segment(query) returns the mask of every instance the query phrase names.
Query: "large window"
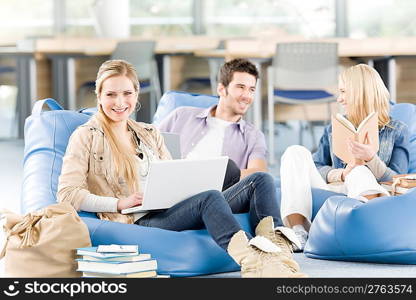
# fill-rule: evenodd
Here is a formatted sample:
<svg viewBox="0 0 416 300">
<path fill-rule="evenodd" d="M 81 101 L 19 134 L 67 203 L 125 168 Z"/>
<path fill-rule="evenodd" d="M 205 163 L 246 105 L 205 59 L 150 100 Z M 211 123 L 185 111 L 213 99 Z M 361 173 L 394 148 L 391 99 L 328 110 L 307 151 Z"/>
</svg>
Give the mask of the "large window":
<svg viewBox="0 0 416 300">
<path fill-rule="evenodd" d="M 302 35 L 308 37 L 320 37 L 333 36 L 335 31 L 335 7 L 334 0 L 316 0 L 312 1 L 296 0 L 265 0 L 261 1 L 243 0 L 211 0 L 205 2 L 205 8 L 207 27 L 207 33 L 212 35 L 239 36 L 258 36 L 264 34 L 286 34 Z"/>
<path fill-rule="evenodd" d="M 193 0 L 183 0 L 179 1 L 163 0 L 130 0 L 129 6 L 130 8 L 130 31 L 132 36 L 147 36 L 152 37 L 156 36 L 177 35 L 187 35 L 192 34 L 192 25 L 193 21 L 192 14 L 192 8 Z M 96 26 L 92 14 L 92 8 L 96 0 L 66 0 L 66 15 L 67 19 L 66 26 L 66 31 L 67 35 L 87 36 L 95 35 L 96 33 L 94 26 Z"/>
<path fill-rule="evenodd" d="M 6 0 L 0 0 L 0 37 L 2 40 L 15 39 L 15 40 L 26 37 L 32 37 L 49 35 L 53 34 L 53 0 L 12 0 L 14 1 Z"/>
<path fill-rule="evenodd" d="M 182 0 L 178 1 L 166 0 L 130 0 L 131 18 L 131 29 L 132 35 L 149 36 L 185 35 L 189 35 L 192 34 L 192 26 L 193 22 L 192 11 L 193 0 Z"/>
<path fill-rule="evenodd" d="M 416 35 L 416 22 L 415 18 L 416 12 L 416 1 L 412 0 L 368 0 L 364 1 L 360 0 L 347 0 L 348 9 L 349 31 L 349 36 L 354 38 L 375 37 L 379 37 L 412 36 Z"/>
<path fill-rule="evenodd" d="M 95 0 L 65 0 L 65 11 L 66 19 L 65 34 L 73 36 L 94 36 L 96 33 L 94 26 L 94 22 L 91 11 Z"/>
<path fill-rule="evenodd" d="M 349 36 L 353 38 L 383 36 L 416 36 L 416 0 L 264 0 L 260 1 L 246 0 L 202 0 L 202 12 L 195 13 L 193 9 L 195 0 L 129 0 L 130 14 L 128 19 L 131 35 L 148 37 L 190 35 L 194 22 L 194 15 L 202 15 L 202 24 L 207 35 L 224 36 L 255 36 L 285 34 L 298 35 L 314 38 L 335 36 L 335 10 L 337 1 L 345 1 L 347 9 L 339 13 L 346 15 Z M 64 33 L 71 36 L 96 36 L 95 21 L 92 15 L 92 6 L 103 0 L 0 0 L 0 37 L 2 41 L 15 40 L 27 37 L 37 37 Z"/>
</svg>

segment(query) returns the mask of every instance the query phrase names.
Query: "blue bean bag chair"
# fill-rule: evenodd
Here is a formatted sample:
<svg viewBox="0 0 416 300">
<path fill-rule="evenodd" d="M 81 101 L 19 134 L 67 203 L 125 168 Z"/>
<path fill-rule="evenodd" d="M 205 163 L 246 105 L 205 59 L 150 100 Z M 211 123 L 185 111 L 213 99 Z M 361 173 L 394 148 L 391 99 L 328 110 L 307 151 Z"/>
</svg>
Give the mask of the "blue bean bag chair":
<svg viewBox="0 0 416 300">
<path fill-rule="evenodd" d="M 206 274 L 238 271 L 239 267 L 222 248 L 218 246 L 205 230 L 190 230 L 179 232 L 99 220 L 95 213 L 80 212 L 79 214 L 89 228 L 90 236 L 93 245 L 106 244 L 137 244 L 142 253 L 149 253 L 158 261 L 158 274 L 168 274 L 174 277 L 185 276 L 194 276 Z M 73 131 L 80 125 L 86 122 L 91 117 L 91 111 L 77 112 L 64 110 L 52 99 L 46 99 L 37 101 L 30 116 L 26 119 L 25 128 L 25 140 L 22 195 L 21 200 L 21 209 L 24 214 L 57 202 L 56 195 L 59 175 L 68 140 Z M 235 216 L 245 230 L 252 233 L 249 223 L 248 214 L 240 214 Z M 41 111 L 44 104 L 50 107 L 50 111 Z"/>
<path fill-rule="evenodd" d="M 403 195 L 377 198 L 366 203 L 343 196 L 332 196 L 327 199 L 314 200 L 314 218 L 310 229 L 308 241 L 303 252 L 310 258 L 336 260 L 407 264 L 416 264 L 416 219 L 414 215 L 416 208 L 416 187 Z M 410 158 L 409 173 L 416 173 L 416 105 L 401 102 L 392 106 L 391 116 L 408 124 L 410 133 Z"/>
<path fill-rule="evenodd" d="M 215 96 L 200 94 L 195 94 L 184 92 L 173 91 L 169 91 L 164 94 L 161 98 L 154 116 L 153 121 L 154 125 L 158 126 L 165 117 L 171 112 L 177 108 L 183 106 L 188 106 L 206 108 L 218 103 L 219 97 Z"/>
</svg>

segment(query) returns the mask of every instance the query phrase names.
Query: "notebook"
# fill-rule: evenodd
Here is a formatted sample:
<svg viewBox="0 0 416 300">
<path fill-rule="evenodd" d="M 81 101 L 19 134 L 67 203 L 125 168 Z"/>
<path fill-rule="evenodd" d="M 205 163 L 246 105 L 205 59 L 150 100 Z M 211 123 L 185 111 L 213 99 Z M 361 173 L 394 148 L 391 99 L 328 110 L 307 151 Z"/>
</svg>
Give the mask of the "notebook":
<svg viewBox="0 0 416 300">
<path fill-rule="evenodd" d="M 150 163 L 149 171 L 144 189 L 142 205 L 122 210 L 121 213 L 124 214 L 169 208 L 177 203 L 201 192 L 209 190 L 216 190 L 221 191 L 228 161 L 228 157 L 223 156 L 214 158 L 198 159 L 188 159 L 168 160 L 154 161 Z"/>
</svg>

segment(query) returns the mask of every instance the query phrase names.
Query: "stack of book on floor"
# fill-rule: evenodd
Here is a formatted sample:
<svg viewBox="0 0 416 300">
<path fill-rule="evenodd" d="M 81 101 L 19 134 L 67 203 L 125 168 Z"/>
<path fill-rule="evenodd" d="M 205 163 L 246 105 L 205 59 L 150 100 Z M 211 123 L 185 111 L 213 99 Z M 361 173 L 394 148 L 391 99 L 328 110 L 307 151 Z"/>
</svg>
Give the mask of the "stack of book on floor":
<svg viewBox="0 0 416 300">
<path fill-rule="evenodd" d="M 118 278 L 141 277 L 157 277 L 157 261 L 151 258 L 150 254 L 139 253 L 137 246 L 113 245 L 103 245 L 98 247 L 93 247 L 77 248 L 77 254 L 81 257 L 75 260 L 78 262 L 78 271 L 82 272 L 82 277 L 99 277 Z"/>
<path fill-rule="evenodd" d="M 385 182 L 381 182 L 380 184 L 392 195 L 398 195 L 407 193 L 412 188 L 416 187 L 416 174 L 400 174 L 398 175 L 394 175 L 393 177 L 393 181 Z"/>
</svg>

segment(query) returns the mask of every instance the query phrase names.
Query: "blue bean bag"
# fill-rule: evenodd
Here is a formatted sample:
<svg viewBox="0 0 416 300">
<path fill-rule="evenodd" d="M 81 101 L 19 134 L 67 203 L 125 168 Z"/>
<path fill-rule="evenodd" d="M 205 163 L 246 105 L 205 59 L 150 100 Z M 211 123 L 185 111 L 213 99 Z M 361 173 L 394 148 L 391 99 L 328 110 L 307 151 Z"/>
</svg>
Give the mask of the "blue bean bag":
<svg viewBox="0 0 416 300">
<path fill-rule="evenodd" d="M 163 119 L 171 112 L 177 108 L 183 106 L 188 106 L 206 108 L 218 103 L 219 97 L 215 96 L 200 94 L 195 94 L 184 92 L 173 91 L 169 91 L 164 94 L 160 100 L 157 109 L 153 118 L 153 124 L 158 126 Z"/>
<path fill-rule="evenodd" d="M 174 277 L 181 276 L 193 276 L 205 274 L 238 271 L 239 267 L 222 248 L 218 246 L 205 230 L 190 230 L 179 232 L 99 220 L 94 213 L 80 212 L 81 217 L 88 227 L 93 245 L 106 244 L 138 244 L 142 253 L 149 253 L 158 261 L 158 274 L 168 274 Z M 68 140 L 74 129 L 87 121 L 92 114 L 88 111 L 84 113 L 64 110 L 52 99 L 38 100 L 33 109 L 32 115 L 27 118 L 25 125 L 25 140 L 22 195 L 21 200 L 22 214 L 27 213 L 55 203 L 58 180 Z M 253 233 L 250 227 L 248 214 L 240 214 L 235 216 L 246 231 Z M 41 111 L 44 105 L 50 106 L 51 111 Z"/>
<path fill-rule="evenodd" d="M 305 255 L 311 258 L 322 259 L 387 263 L 416 264 L 416 219 L 414 215 L 416 208 L 416 188 L 403 195 L 377 198 L 366 203 L 343 196 L 332 196 L 327 199 L 314 199 L 314 218 L 309 234 L 309 238 L 304 250 Z M 410 133 L 410 158 L 409 173 L 416 173 L 416 105 L 404 103 L 392 106 L 391 116 L 408 124 Z M 323 203 L 322 207 L 318 207 Z"/>
</svg>

